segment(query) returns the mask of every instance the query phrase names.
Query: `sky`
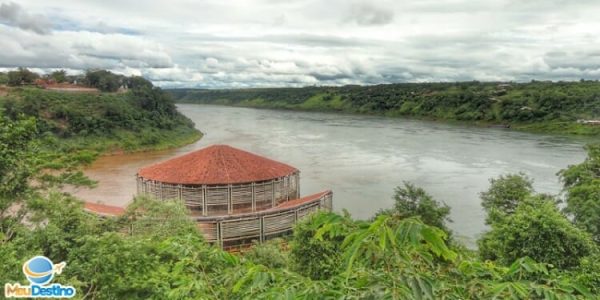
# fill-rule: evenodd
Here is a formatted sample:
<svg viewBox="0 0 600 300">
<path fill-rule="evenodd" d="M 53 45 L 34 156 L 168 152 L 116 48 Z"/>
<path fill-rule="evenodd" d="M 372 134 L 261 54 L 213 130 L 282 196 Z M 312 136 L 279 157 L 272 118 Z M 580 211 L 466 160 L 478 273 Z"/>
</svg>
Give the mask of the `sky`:
<svg viewBox="0 0 600 300">
<path fill-rule="evenodd" d="M 508 81 L 600 79 L 600 0 L 399 0 L 395 1 L 337 0 L 179 0 L 161 1 L 97 0 L 7 1 L 0 0 L 0 69 L 27 67 L 42 73 L 62 68 L 73 74 L 100 68 L 127 75 L 141 75 L 164 87 L 228 88 L 391 83 L 399 82 L 478 81 Z"/>
</svg>

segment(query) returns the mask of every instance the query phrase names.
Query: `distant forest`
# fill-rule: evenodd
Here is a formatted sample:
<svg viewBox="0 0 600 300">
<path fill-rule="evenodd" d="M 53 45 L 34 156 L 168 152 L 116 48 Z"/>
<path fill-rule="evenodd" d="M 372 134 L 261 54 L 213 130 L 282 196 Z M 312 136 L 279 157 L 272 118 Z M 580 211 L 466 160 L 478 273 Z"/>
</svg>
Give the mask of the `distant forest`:
<svg viewBox="0 0 600 300">
<path fill-rule="evenodd" d="M 533 81 L 528 83 L 468 82 L 444 83 L 405 83 L 362 86 L 284 88 L 231 89 L 227 90 L 190 89 L 168 90 L 178 102 L 218 104 L 254 107 L 328 111 L 336 111 L 393 116 L 407 116 L 431 119 L 464 121 L 485 124 L 499 124 L 527 130 L 584 134 L 600 134 L 599 126 L 585 126 L 577 122 L 600 119 L 600 83 L 596 81 L 583 81 L 577 82 L 549 82 Z"/>
</svg>

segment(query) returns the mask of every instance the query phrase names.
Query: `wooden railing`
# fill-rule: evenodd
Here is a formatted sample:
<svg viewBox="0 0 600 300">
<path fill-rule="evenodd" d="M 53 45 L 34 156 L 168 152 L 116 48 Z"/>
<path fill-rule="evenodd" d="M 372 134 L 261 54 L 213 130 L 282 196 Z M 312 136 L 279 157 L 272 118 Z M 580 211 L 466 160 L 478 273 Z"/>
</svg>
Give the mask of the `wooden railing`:
<svg viewBox="0 0 600 300">
<path fill-rule="evenodd" d="M 275 207 L 281 203 L 299 197 L 299 171 L 286 176 L 267 181 L 238 184 L 210 185 L 199 185 L 193 186 L 163 183 L 147 179 L 137 176 L 137 193 L 149 195 L 162 200 L 174 199 L 183 200 L 193 214 L 205 216 L 243 213 L 259 211 Z"/>
<path fill-rule="evenodd" d="M 205 238 L 209 242 L 214 242 L 225 248 L 249 243 L 255 240 L 261 242 L 290 232 L 298 221 L 309 214 L 318 210 L 332 210 L 332 191 L 326 191 L 320 193 L 289 201 L 274 208 L 263 211 L 233 215 L 215 216 L 205 216 L 195 217 L 199 227 Z"/>
</svg>

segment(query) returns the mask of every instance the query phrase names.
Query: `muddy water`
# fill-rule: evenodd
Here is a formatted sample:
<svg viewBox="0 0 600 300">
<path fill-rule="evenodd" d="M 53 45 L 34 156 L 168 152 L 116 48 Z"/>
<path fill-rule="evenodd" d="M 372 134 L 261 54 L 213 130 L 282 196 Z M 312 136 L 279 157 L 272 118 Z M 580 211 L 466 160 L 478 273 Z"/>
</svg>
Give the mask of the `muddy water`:
<svg viewBox="0 0 600 300">
<path fill-rule="evenodd" d="M 135 193 L 135 173 L 141 167 L 214 144 L 228 144 L 290 164 L 301 170 L 301 189 L 303 195 L 331 188 L 334 193 L 334 206 L 336 210 L 346 209 L 356 218 L 368 218 L 379 209 L 391 206 L 393 189 L 404 181 L 409 181 L 424 188 L 437 199 L 445 202 L 452 207 L 452 229 L 471 242 L 484 228 L 478 193 L 488 188 L 488 178 L 511 172 L 524 172 L 535 180 L 535 188 L 541 192 L 557 193 L 561 190 L 555 173 L 570 164 L 577 163 L 585 157 L 583 145 L 589 141 L 585 139 L 531 134 L 499 129 L 491 129 L 413 120 L 336 114 L 264 110 L 216 106 L 181 104 L 178 108 L 196 123 L 197 127 L 205 133 L 205 137 L 196 143 L 176 150 L 102 157 L 85 171 L 90 177 L 99 181 L 99 186 L 92 190 L 79 190 L 77 195 L 87 200 L 115 205 L 126 205 Z"/>
</svg>

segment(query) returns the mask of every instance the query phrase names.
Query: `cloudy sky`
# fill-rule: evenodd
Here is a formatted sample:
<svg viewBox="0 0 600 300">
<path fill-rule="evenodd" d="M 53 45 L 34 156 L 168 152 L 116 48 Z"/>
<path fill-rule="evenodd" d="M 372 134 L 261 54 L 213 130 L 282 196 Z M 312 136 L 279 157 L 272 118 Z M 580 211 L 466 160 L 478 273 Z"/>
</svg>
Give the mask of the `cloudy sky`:
<svg viewBox="0 0 600 300">
<path fill-rule="evenodd" d="M 558 80 L 600 79 L 600 2 L 596 0 L 413 0 L 396 1 L 360 0 L 195 0 L 145 1 L 111 0 L 68 1 L 64 0 L 41 1 L 21 0 L 14 2 L 0 0 L 0 68 L 29 67 L 43 72 L 62 67 L 72 73 L 92 68 L 105 68 L 119 73 L 142 75 L 164 87 L 204 87 L 208 88 L 364 84 L 405 82 L 479 80 L 483 81 L 547 79 Z"/>
</svg>

